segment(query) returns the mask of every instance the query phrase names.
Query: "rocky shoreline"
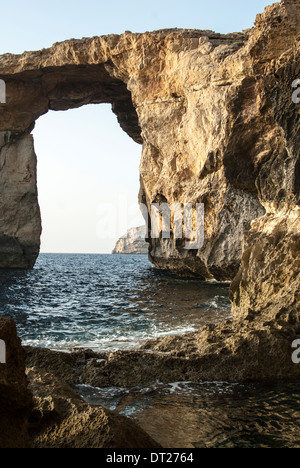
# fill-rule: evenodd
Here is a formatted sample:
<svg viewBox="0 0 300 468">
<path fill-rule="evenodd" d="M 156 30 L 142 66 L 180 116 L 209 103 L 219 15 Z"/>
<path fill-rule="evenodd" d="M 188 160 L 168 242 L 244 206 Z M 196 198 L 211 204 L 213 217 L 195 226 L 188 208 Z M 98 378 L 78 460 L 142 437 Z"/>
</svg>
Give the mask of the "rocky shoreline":
<svg viewBox="0 0 300 468">
<path fill-rule="evenodd" d="M 4 338 L 7 345 L 7 362 L 2 369 L 9 369 L 9 379 L 2 371 L 0 375 L 0 406 L 1 422 L 6 422 L 5 431 L 0 432 L 0 447 L 69 448 L 93 447 L 114 448 L 158 448 L 159 444 L 149 436 L 132 420 L 99 406 L 89 405 L 76 393 L 76 385 L 85 385 L 101 388 L 114 387 L 131 388 L 139 386 L 147 386 L 157 383 L 218 381 L 222 382 L 277 381 L 292 381 L 299 379 L 300 368 L 291 361 L 291 342 L 300 336 L 300 327 L 296 334 L 294 326 L 287 327 L 268 323 L 262 329 L 248 324 L 241 328 L 235 320 L 204 326 L 199 331 L 179 336 L 170 336 L 145 342 L 137 350 L 99 353 L 86 349 L 79 349 L 67 352 L 24 346 L 18 338 L 14 322 L 9 319 L 0 319 L 0 339 Z"/>
<path fill-rule="evenodd" d="M 234 382 L 272 380 L 292 380 L 300 376 L 300 368 L 291 361 L 292 351 L 291 343 L 300 336 L 300 326 L 297 334 L 294 327 L 265 326 L 265 328 L 245 327 L 236 331 L 236 321 L 229 321 L 215 325 L 205 326 L 196 332 L 178 336 L 174 335 L 146 342 L 134 350 L 99 353 L 86 349 L 77 350 L 69 353 L 41 348 L 26 347 L 27 358 L 25 366 L 40 368 L 48 371 L 72 385 L 82 384 L 97 387 L 131 387 L 143 385 L 150 385 L 156 382 L 169 383 L 180 381 L 200 382 L 207 381 L 219 381 Z"/>
<path fill-rule="evenodd" d="M 87 356 L 85 352 L 76 353 L 76 356 L 63 353 L 58 353 L 45 349 L 23 348 L 20 340 L 17 336 L 16 327 L 12 320 L 0 318 L 0 339 L 5 338 L 6 348 L 6 363 L 0 364 L 0 448 L 157 448 L 161 447 L 133 421 L 98 405 L 88 405 L 71 387 L 77 366 L 82 364 Z"/>
</svg>

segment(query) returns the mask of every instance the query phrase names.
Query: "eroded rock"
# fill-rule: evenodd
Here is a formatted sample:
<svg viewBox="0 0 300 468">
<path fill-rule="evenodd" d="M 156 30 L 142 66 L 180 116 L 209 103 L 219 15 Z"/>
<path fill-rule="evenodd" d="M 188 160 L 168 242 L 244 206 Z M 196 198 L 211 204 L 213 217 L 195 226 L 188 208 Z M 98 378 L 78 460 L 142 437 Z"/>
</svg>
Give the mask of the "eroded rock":
<svg viewBox="0 0 300 468">
<path fill-rule="evenodd" d="M 32 398 L 31 393 L 28 389 L 28 384 L 25 373 L 25 353 L 21 345 L 21 342 L 17 335 L 16 327 L 13 320 L 0 317 L 0 339 L 5 344 L 4 363 L 0 363 L 0 448 L 30 448 L 30 442 L 28 432 L 28 418 L 31 411 Z"/>
<path fill-rule="evenodd" d="M 37 198 L 36 169 L 36 157 L 33 146 L 33 138 L 30 134 L 25 134 L 18 136 L 12 132 L 0 132 L 0 139 L 4 138 L 2 146 L 0 143 L 0 268 L 32 268 L 39 253 L 40 243 L 41 226 L 40 211 Z"/>
<path fill-rule="evenodd" d="M 34 406 L 30 421 L 30 434 L 34 448 L 159 448 L 160 446 L 133 421 L 123 416 L 98 406 L 85 403 L 63 380 L 59 379 L 53 374 L 38 368 L 32 368 L 27 370 L 30 387 L 34 396 Z"/>
<path fill-rule="evenodd" d="M 83 369 L 90 360 L 100 357 L 91 350 L 79 350 L 72 353 L 66 353 L 40 348 L 26 347 L 26 372 L 28 376 L 29 387 L 33 395 L 33 407 L 29 421 L 30 436 L 34 448 L 160 448 L 158 444 L 135 423 L 131 420 L 114 412 L 108 410 L 100 406 L 87 404 L 71 387 L 80 382 Z"/>
</svg>

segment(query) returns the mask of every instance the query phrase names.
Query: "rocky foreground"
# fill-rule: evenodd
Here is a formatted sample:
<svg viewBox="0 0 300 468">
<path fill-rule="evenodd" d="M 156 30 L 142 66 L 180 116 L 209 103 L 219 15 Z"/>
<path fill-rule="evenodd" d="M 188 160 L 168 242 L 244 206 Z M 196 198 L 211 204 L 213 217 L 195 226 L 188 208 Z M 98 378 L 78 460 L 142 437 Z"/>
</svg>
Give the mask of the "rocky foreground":
<svg viewBox="0 0 300 468">
<path fill-rule="evenodd" d="M 177 381 L 224 381 L 231 382 L 261 380 L 266 381 L 299 379 L 299 366 L 292 363 L 290 342 L 300 335 L 300 327 L 297 336 L 293 327 L 285 328 L 267 326 L 262 330 L 246 327 L 238 330 L 234 321 L 205 327 L 197 332 L 181 336 L 170 336 L 144 343 L 138 350 L 107 353 L 96 353 L 91 350 L 81 349 L 68 353 L 39 348 L 28 347 L 22 348 L 14 322 L 8 319 L 0 319 L 0 340 L 5 337 L 7 346 L 7 364 L 0 364 L 0 447 L 69 448 L 158 448 L 159 444 L 149 436 L 133 421 L 107 409 L 84 402 L 74 389 L 76 385 L 81 384 L 97 387 L 126 387 L 147 386 L 158 382 L 169 383 Z"/>
<path fill-rule="evenodd" d="M 0 364 L 0 448 L 159 448 L 160 446 L 137 425 L 129 419 L 99 406 L 88 405 L 78 396 L 70 386 L 73 382 L 71 368 L 84 362 L 85 353 L 76 354 L 76 359 L 70 355 L 62 353 L 57 354 L 47 350 L 29 350 L 29 355 L 26 360 L 27 352 L 22 348 L 20 340 L 17 336 L 15 324 L 12 320 L 0 318 L 0 340 L 5 338 L 6 346 L 6 364 Z"/>
</svg>

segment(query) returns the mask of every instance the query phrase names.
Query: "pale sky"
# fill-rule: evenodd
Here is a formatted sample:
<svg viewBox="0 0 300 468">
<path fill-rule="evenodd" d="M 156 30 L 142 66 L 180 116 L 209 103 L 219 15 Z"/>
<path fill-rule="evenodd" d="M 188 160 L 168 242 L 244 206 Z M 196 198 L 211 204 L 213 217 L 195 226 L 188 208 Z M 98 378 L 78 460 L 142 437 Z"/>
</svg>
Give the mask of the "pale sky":
<svg viewBox="0 0 300 468">
<path fill-rule="evenodd" d="M 143 217 L 138 213 L 139 167 L 142 147 L 131 140 L 121 129 L 108 104 L 86 106 L 65 112 L 50 112 L 39 119 L 33 132 L 38 160 L 38 185 L 43 227 L 41 252 L 110 253 L 118 237 L 124 234 L 126 229 L 143 223 Z M 221 33 L 236 32 L 253 26 L 256 14 L 262 12 L 265 6 L 272 4 L 270 0 L 182 0 L 121 1 L 79 0 L 11 0 L 1 4 L 0 53 L 21 53 L 25 50 L 37 50 L 62 40 L 102 35 L 114 33 L 121 34 L 126 30 L 141 32 L 167 28 L 211 29 Z"/>
</svg>

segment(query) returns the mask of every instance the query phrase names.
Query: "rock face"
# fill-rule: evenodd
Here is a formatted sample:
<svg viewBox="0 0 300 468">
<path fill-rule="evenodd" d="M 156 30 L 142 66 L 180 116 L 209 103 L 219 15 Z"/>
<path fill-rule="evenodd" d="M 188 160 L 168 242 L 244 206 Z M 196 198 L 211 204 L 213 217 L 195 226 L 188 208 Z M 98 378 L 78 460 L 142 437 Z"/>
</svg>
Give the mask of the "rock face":
<svg viewBox="0 0 300 468">
<path fill-rule="evenodd" d="M 171 239 L 150 239 L 150 258 L 157 267 L 166 268 L 185 275 L 195 275 L 203 279 L 232 280 L 231 295 L 236 322 L 234 327 L 252 327 L 259 350 L 261 329 L 274 338 L 273 347 L 278 336 L 286 336 L 285 350 L 291 337 L 298 333 L 297 324 L 299 320 L 300 152 L 299 143 L 300 105 L 292 101 L 292 83 L 300 77 L 300 15 L 299 0 L 284 0 L 269 7 L 257 18 L 255 27 L 241 34 L 221 35 L 210 31 L 186 30 L 165 30 L 151 33 L 115 35 L 63 42 L 43 51 L 25 53 L 20 56 L 7 54 L 0 57 L 0 76 L 7 84 L 6 104 L 1 105 L 0 124 L 0 207 L 0 267 L 24 267 L 32 265 L 39 249 L 40 217 L 37 201 L 35 166 L 36 159 L 30 134 L 36 120 L 49 110 L 64 110 L 90 103 L 111 103 L 122 128 L 136 141 L 144 145 L 140 167 L 141 181 L 140 202 L 149 207 L 154 203 L 203 203 L 205 208 L 205 236 L 203 248 L 192 250 L 186 249 L 185 240 L 173 238 L 175 221 L 171 218 Z M 212 333 L 211 340 L 229 335 L 226 326 L 227 332 Z M 225 353 L 235 349 L 230 338 Z M 246 331 L 240 344 L 248 337 Z"/>
<path fill-rule="evenodd" d="M 149 244 L 145 240 L 146 232 L 146 228 L 143 226 L 135 228 L 129 229 L 125 235 L 117 241 L 116 245 L 112 253 L 115 254 L 148 254 Z"/>
<path fill-rule="evenodd" d="M 2 132 L 0 138 L 0 268 L 29 268 L 33 266 L 39 252 L 39 248 L 41 229 L 40 211 L 37 199 L 36 172 L 36 157 L 33 146 L 33 137 L 29 134 L 25 134 L 18 136 L 9 131 L 7 132 Z M 0 109 L 0 115 L 2 116 L 2 109 Z"/>
<path fill-rule="evenodd" d="M 30 444 L 28 433 L 28 419 L 31 411 L 32 397 L 28 389 L 28 385 L 25 373 L 25 353 L 21 346 L 21 342 L 17 335 L 16 328 L 13 320 L 7 319 L 0 317 L 0 338 L 5 344 L 5 363 L 0 363 L 0 448 L 28 448 Z"/>
</svg>

